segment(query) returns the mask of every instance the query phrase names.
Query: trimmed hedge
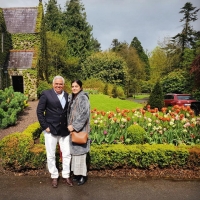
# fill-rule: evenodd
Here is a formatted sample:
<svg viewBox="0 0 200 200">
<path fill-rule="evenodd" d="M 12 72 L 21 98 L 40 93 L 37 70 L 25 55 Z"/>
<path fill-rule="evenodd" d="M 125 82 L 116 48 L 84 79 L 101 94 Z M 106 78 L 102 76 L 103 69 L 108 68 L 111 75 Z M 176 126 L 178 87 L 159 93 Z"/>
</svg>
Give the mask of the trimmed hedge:
<svg viewBox="0 0 200 200">
<path fill-rule="evenodd" d="M 127 168 L 137 168 L 148 169 L 156 167 L 162 168 L 167 167 L 187 167 L 188 159 L 190 154 L 188 148 L 184 147 L 177 147 L 173 145 L 154 144 L 154 145 L 145 144 L 143 145 L 132 145 L 115 144 L 111 145 L 96 145 L 91 147 L 90 155 L 91 159 L 90 165 L 91 169 L 104 169 Z M 195 159 L 195 163 L 193 163 L 193 166 L 196 166 L 200 164 L 200 162 Z"/>
<path fill-rule="evenodd" d="M 91 170 L 98 169 L 134 168 L 149 169 L 158 167 L 159 168 L 172 168 L 193 169 L 200 166 L 200 145 L 196 145 L 190 146 L 185 145 L 175 146 L 171 144 L 152 144 L 154 145 L 146 144 L 142 145 L 142 144 L 129 145 L 119 144 L 114 144 L 94 145 L 94 143 L 91 147 L 89 165 Z M 28 128 L 21 133 L 17 133 L 11 134 L 3 138 L 0 142 L 0 158 L 2 161 L 2 166 L 6 169 L 17 171 L 32 169 L 45 168 L 46 160 L 46 156 L 44 142 L 44 135 L 40 134 L 41 130 L 38 122 L 37 122 L 27 127 Z M 34 144 L 34 140 L 36 136 L 40 137 L 40 144 Z M 59 159 L 59 153 L 57 148 L 57 162 L 61 162 Z M 58 163 L 59 165 L 62 163 Z"/>
</svg>

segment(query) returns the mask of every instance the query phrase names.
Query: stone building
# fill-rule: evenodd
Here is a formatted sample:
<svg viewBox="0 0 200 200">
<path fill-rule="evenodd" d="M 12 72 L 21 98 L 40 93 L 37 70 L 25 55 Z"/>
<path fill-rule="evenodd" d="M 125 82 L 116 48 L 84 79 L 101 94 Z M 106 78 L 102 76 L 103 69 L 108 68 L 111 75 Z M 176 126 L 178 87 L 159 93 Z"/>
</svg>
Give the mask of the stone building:
<svg viewBox="0 0 200 200">
<path fill-rule="evenodd" d="M 3 73 L 7 73 L 2 79 L 0 87 L 2 87 L 6 80 L 6 87 L 12 85 L 15 91 L 23 93 L 28 96 L 29 100 L 37 99 L 37 81 L 40 79 L 45 79 L 43 75 L 45 74 L 45 66 L 44 62 L 45 58 L 45 52 L 43 52 L 45 48 L 42 47 L 45 36 L 43 25 L 43 6 L 41 0 L 40 0 L 38 7 L 24 7 L 6 8 L 2 8 L 4 20 L 7 32 L 11 34 L 11 40 L 12 46 L 10 50 L 7 58 L 3 64 Z M 3 47 L 4 43 L 3 36 L 1 42 Z"/>
</svg>

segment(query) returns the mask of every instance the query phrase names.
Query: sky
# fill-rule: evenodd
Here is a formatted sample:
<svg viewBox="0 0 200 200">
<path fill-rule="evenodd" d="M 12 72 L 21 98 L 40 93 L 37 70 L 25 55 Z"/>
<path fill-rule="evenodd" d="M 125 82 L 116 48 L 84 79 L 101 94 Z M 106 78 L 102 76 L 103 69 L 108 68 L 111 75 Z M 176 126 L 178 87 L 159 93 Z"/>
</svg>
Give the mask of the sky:
<svg viewBox="0 0 200 200">
<path fill-rule="evenodd" d="M 101 45 L 101 50 L 108 50 L 111 46 L 113 39 L 118 39 L 119 42 L 125 42 L 130 44 L 133 38 L 137 37 L 146 53 L 150 52 L 157 46 L 159 42 L 163 42 L 165 38 L 172 37 L 181 32 L 183 23 L 179 21 L 185 16 L 179 12 L 186 2 L 190 2 L 195 8 L 200 8 L 200 0 L 81 0 L 86 12 L 87 17 L 87 21 L 93 28 L 93 37 L 96 38 Z M 0 0 L 0 7 L 4 8 L 13 7 L 33 7 L 38 6 L 39 0 Z M 194 29 L 200 31 L 200 10 L 198 13 L 198 20 L 191 23 Z M 67 0 L 57 0 L 57 2 L 64 10 L 64 6 Z M 49 1 L 47 0 L 42 0 L 43 4 Z"/>
</svg>

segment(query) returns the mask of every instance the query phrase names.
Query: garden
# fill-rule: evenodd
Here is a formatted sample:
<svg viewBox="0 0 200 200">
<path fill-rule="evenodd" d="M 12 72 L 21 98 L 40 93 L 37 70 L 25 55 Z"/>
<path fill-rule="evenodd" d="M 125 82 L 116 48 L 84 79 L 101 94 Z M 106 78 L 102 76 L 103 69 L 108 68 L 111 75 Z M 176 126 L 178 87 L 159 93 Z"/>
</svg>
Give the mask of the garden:
<svg viewBox="0 0 200 200">
<path fill-rule="evenodd" d="M 145 171 L 152 172 L 152 170 L 191 170 L 199 179 L 200 153 L 200 116 L 194 116 L 193 111 L 188 107 L 180 107 L 176 106 L 167 108 L 162 108 L 160 111 L 156 108 L 152 109 L 149 105 L 144 110 L 144 105 L 130 101 L 114 98 L 101 94 L 90 94 L 91 110 L 91 130 L 90 134 L 91 146 L 91 150 L 88 156 L 88 161 L 89 173 L 99 172 L 103 171 L 103 174 L 117 172 L 125 170 L 127 175 L 136 174 L 136 170 L 142 173 Z M 38 122 L 28 126 L 24 131 L 11 134 L 3 138 L 0 142 L 0 157 L 2 166 L 5 170 L 19 172 L 34 170 L 40 170 L 45 169 L 46 163 L 46 156 L 44 144 L 44 137 L 42 131 Z M 27 102 L 22 98 L 17 99 L 22 103 L 23 101 L 23 107 L 27 106 Z M 60 165 L 59 149 L 57 152 L 57 163 Z M 7 107 L 12 108 L 11 104 L 12 100 L 7 103 Z M 19 96 L 13 92 L 9 97 Z M 9 98 L 4 93 L 4 97 Z"/>
</svg>

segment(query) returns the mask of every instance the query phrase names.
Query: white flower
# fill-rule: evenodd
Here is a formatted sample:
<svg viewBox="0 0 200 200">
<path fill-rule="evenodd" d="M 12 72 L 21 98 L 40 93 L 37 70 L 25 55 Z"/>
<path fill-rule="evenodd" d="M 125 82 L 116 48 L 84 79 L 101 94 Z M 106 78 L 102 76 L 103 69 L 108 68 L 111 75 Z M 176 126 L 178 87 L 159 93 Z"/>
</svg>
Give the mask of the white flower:
<svg viewBox="0 0 200 200">
<path fill-rule="evenodd" d="M 153 125 L 150 123 L 147 124 L 148 128 L 149 127 Z"/>
<path fill-rule="evenodd" d="M 152 122 L 152 119 L 150 118 L 146 119 L 150 122 Z"/>
<path fill-rule="evenodd" d="M 186 116 L 189 117 L 191 115 L 188 113 L 186 113 Z"/>
<path fill-rule="evenodd" d="M 123 118 L 120 120 L 123 122 L 127 122 L 127 119 Z"/>
</svg>

